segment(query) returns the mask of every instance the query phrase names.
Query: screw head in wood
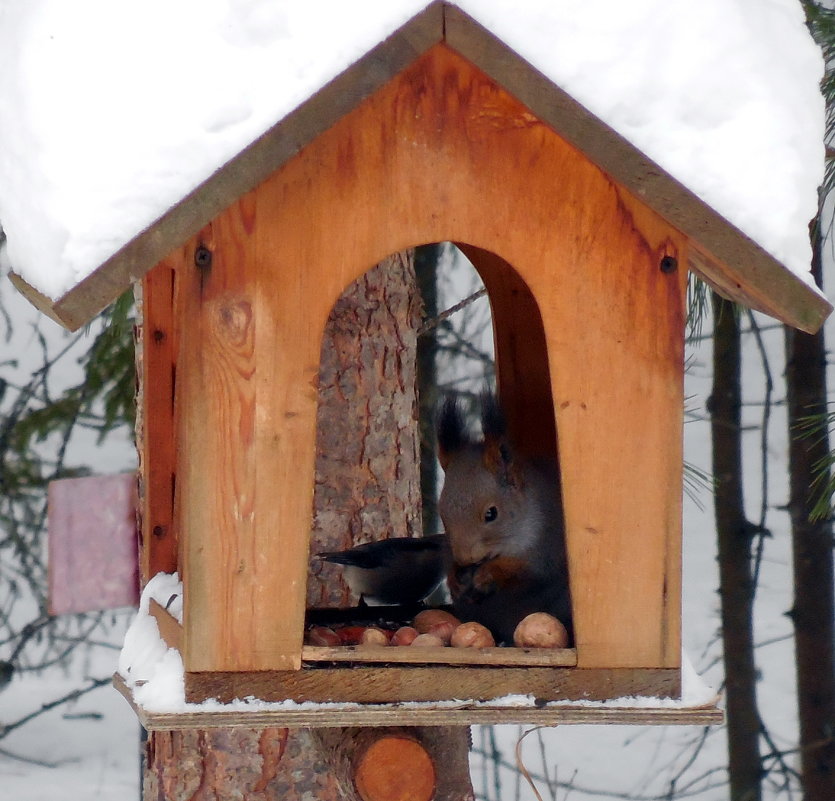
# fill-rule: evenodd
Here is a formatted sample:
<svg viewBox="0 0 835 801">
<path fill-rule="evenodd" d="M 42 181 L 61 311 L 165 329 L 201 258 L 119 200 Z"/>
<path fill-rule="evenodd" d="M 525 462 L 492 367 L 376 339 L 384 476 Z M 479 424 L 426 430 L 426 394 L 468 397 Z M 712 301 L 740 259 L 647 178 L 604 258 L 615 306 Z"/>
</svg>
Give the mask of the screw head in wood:
<svg viewBox="0 0 835 801">
<path fill-rule="evenodd" d="M 212 261 L 212 254 L 211 250 L 203 245 L 201 245 L 196 248 L 194 255 L 194 263 L 196 267 L 203 269 L 210 268 Z"/>
<path fill-rule="evenodd" d="M 670 273 L 675 272 L 678 266 L 678 262 L 676 258 L 672 256 L 667 255 L 662 258 L 660 262 L 660 270 L 664 273 Z"/>
</svg>

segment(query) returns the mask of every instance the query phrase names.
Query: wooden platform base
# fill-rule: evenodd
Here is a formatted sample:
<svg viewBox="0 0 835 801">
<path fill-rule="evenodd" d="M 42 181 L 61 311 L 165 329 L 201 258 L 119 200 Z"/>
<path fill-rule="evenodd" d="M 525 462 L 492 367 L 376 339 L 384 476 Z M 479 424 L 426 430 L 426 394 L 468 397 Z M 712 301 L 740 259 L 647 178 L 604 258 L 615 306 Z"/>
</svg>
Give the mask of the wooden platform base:
<svg viewBox="0 0 835 801">
<path fill-rule="evenodd" d="M 145 730 L 173 730 L 230 727 L 262 728 L 269 727 L 307 728 L 357 726 L 437 726 L 514 723 L 550 726 L 576 724 L 703 725 L 722 724 L 724 712 L 713 705 L 694 708 L 660 708 L 556 705 L 541 707 L 508 707 L 477 705 L 471 703 L 406 706 L 402 704 L 348 705 L 324 705 L 318 708 L 268 710 L 189 711 L 182 713 L 149 713 L 134 702 L 133 695 L 120 676 L 116 675 L 113 683 L 131 704 Z"/>
<path fill-rule="evenodd" d="M 441 665 L 347 665 L 307 667 L 297 671 L 285 671 L 185 673 L 185 694 L 187 703 L 198 703 L 211 697 L 223 703 L 251 696 L 270 702 L 289 700 L 296 702 L 372 704 L 402 702 L 427 702 L 461 699 L 487 700 L 510 695 L 531 695 L 543 701 L 583 700 L 598 701 L 629 696 L 680 698 L 680 678 L 678 669 L 590 669 L 547 667 L 509 667 Z"/>
</svg>

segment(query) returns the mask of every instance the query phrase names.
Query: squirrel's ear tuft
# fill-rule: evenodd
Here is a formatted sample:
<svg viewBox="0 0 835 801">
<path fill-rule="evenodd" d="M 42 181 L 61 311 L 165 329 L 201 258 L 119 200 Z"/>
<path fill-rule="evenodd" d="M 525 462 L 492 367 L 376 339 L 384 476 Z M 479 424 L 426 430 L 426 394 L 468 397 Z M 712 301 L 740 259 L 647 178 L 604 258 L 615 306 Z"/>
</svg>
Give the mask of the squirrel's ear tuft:
<svg viewBox="0 0 835 801">
<path fill-rule="evenodd" d="M 486 469 L 494 475 L 500 483 L 506 486 L 518 486 L 519 478 L 513 458 L 511 448 L 506 437 L 506 422 L 502 410 L 494 393 L 486 391 L 481 394 L 481 418 L 484 443 L 483 442 L 482 460 Z"/>
<path fill-rule="evenodd" d="M 497 397 L 492 391 L 484 389 L 480 397 L 482 430 L 485 441 L 492 440 L 500 441 L 505 439 L 506 433 L 506 421 Z"/>
<path fill-rule="evenodd" d="M 437 423 L 438 457 L 442 468 L 446 469 L 452 455 L 468 445 L 469 441 L 466 430 L 464 413 L 457 398 L 453 397 L 446 397 L 442 404 L 437 415 Z"/>
</svg>

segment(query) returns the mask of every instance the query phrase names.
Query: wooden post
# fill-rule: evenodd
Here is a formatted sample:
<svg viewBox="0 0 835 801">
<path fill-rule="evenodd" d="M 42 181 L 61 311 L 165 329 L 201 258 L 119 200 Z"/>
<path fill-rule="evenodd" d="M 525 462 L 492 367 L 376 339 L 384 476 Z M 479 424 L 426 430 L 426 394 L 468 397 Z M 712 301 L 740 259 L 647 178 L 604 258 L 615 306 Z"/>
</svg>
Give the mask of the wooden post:
<svg viewBox="0 0 835 801">
<path fill-rule="evenodd" d="M 139 461 L 139 506 L 141 547 L 140 552 L 140 579 L 142 586 L 158 572 L 175 572 L 179 564 L 178 539 L 174 509 L 174 489 L 176 469 L 175 385 L 178 350 L 177 327 L 176 278 L 187 255 L 184 248 L 179 248 L 134 286 L 139 318 L 153 321 L 152 326 L 137 326 L 135 343 L 139 382 L 136 427 L 136 438 Z"/>
</svg>

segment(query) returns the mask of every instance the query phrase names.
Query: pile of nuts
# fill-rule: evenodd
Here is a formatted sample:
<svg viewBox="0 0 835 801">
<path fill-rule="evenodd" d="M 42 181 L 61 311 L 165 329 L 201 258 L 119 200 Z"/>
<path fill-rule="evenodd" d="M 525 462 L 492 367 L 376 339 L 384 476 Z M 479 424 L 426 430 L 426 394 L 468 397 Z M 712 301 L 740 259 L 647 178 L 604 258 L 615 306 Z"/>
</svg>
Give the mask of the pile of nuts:
<svg viewBox="0 0 835 801">
<path fill-rule="evenodd" d="M 484 626 L 474 621 L 461 623 L 452 613 L 437 609 L 428 609 L 417 614 L 411 626 L 403 626 L 393 631 L 374 626 L 348 626 L 337 628 L 314 626 L 307 632 L 306 643 L 315 646 L 392 646 L 478 648 L 494 647 L 496 643 L 490 631 Z M 568 644 L 568 634 L 563 624 L 556 618 L 544 612 L 537 612 L 527 616 L 518 624 L 514 633 L 514 646 L 526 648 L 565 648 Z"/>
</svg>

